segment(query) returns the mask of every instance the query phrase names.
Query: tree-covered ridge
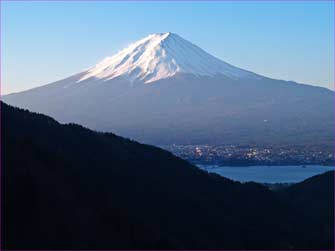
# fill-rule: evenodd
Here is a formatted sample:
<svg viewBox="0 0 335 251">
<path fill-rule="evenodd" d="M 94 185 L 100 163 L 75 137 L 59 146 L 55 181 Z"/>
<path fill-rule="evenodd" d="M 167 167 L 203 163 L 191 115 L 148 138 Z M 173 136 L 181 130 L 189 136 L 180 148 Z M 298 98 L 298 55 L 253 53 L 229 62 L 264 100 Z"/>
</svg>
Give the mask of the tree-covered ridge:
<svg viewBox="0 0 335 251">
<path fill-rule="evenodd" d="M 213 174 L 209 174 L 159 148 L 142 144 L 107 133 L 94 132 L 78 125 L 63 125 L 46 116 L 11 107 L 2 102 L 1 106 L 2 126 L 2 142 L 3 230 L 3 248 L 8 249 L 332 249 L 332 231 L 328 228 L 321 232 L 325 225 L 322 219 L 309 217 L 306 207 L 297 206 L 285 195 L 275 193 L 256 183 L 241 184 Z M 308 193 L 303 193 L 305 203 L 314 203 Z M 332 185 L 328 182 L 316 184 L 327 189 Z M 317 202 L 328 206 L 323 199 Z"/>
</svg>

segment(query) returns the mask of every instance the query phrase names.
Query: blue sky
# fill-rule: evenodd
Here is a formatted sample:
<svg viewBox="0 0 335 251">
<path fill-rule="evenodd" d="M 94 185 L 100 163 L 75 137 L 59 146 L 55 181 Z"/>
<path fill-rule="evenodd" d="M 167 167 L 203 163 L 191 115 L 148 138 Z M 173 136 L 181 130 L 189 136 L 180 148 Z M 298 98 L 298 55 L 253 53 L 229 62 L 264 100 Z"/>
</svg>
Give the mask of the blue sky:
<svg viewBox="0 0 335 251">
<path fill-rule="evenodd" d="M 239 67 L 270 77 L 317 85 L 333 89 L 334 61 L 334 3 L 325 1 L 307 2 L 302 1 L 292 2 L 250 2 L 246 1 L 234 2 L 122 2 L 44 2 L 28 1 L 10 2 L 2 2 L 1 29 L 1 81 L 3 94 L 22 90 L 52 82 L 81 71 L 93 65 L 105 57 L 111 55 L 129 44 L 151 33 L 170 31 L 184 37 L 220 59 Z"/>
</svg>

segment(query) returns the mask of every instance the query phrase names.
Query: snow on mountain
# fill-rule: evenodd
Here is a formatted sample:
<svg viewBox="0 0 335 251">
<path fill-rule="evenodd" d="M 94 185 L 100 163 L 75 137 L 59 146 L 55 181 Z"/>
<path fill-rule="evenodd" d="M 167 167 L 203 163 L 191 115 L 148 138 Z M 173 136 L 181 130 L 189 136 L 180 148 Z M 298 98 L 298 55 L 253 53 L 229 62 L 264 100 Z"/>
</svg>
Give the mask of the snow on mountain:
<svg viewBox="0 0 335 251">
<path fill-rule="evenodd" d="M 332 91 L 322 88 L 264 77 L 230 65 L 213 56 L 191 43 L 173 33 L 162 33 L 150 35 L 98 64 L 92 68 L 69 77 L 43 86 L 22 92 L 3 96 L 3 102 L 48 115 L 64 123 L 74 122 L 96 130 L 116 133 L 142 142 L 160 145 L 177 144 L 266 144 L 310 143 L 328 144 L 333 142 L 334 115 Z"/>
<path fill-rule="evenodd" d="M 149 83 L 162 79 L 168 78 L 178 73 L 183 73 L 192 74 L 198 76 L 214 76 L 218 74 L 222 74 L 227 77 L 234 79 L 245 78 L 260 78 L 260 76 L 233 66 L 209 54 L 197 46 L 175 34 L 170 33 L 160 33 L 152 34 L 132 44 L 115 55 L 105 59 L 86 72 L 78 82 L 92 78 L 110 80 L 117 77 L 122 76 L 132 81 L 138 80 Z"/>
</svg>

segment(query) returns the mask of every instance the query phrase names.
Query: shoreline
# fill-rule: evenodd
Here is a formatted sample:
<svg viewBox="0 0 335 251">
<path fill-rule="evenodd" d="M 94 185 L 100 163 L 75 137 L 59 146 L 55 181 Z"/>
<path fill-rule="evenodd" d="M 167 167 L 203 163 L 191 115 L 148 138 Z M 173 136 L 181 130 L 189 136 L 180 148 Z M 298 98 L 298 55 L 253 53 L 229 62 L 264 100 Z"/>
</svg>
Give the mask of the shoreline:
<svg viewBox="0 0 335 251">
<path fill-rule="evenodd" d="M 259 163 L 253 164 L 255 163 L 236 164 L 232 163 L 226 164 L 208 163 L 200 162 L 194 162 L 187 160 L 189 162 L 194 165 L 210 166 L 225 167 L 252 167 L 259 166 L 266 167 L 277 166 L 275 167 L 281 166 L 285 167 L 289 166 L 293 166 L 297 167 L 300 166 L 304 168 L 308 168 L 310 166 L 318 166 L 331 167 L 335 167 L 335 165 L 334 164 L 314 163 L 303 164 L 291 163 L 283 163 L 285 164 L 277 163 Z"/>
</svg>

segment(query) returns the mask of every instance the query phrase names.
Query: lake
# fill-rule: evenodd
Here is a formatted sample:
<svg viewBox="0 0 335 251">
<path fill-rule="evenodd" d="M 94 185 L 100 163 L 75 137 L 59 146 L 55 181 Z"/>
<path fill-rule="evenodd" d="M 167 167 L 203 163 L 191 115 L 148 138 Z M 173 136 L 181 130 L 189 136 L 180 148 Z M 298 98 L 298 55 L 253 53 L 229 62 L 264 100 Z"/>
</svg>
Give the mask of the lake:
<svg viewBox="0 0 335 251">
<path fill-rule="evenodd" d="M 330 166 L 312 165 L 304 167 L 300 166 L 257 166 L 235 167 L 222 166 L 208 165 L 196 165 L 200 168 L 209 172 L 216 173 L 220 175 L 236 181 L 245 182 L 252 181 L 260 183 L 295 183 L 300 182 L 308 178 L 334 169 L 334 167 Z"/>
</svg>

